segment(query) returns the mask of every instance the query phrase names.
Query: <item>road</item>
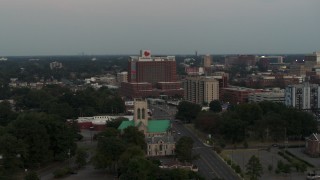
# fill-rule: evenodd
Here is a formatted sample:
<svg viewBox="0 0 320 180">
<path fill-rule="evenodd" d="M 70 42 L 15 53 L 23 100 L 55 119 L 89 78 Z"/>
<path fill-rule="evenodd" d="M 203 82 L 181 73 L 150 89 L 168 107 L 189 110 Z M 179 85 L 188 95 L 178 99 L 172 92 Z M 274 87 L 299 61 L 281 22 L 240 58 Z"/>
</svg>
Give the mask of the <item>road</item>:
<svg viewBox="0 0 320 180">
<path fill-rule="evenodd" d="M 233 180 L 240 179 L 238 175 L 234 173 L 234 171 L 228 166 L 226 164 L 211 148 L 206 146 L 191 132 L 186 128 L 184 126 L 181 122 L 174 122 L 174 115 L 176 111 L 175 107 L 163 105 L 158 105 L 150 107 L 155 110 L 153 110 L 153 119 L 159 119 L 164 118 L 171 119 L 173 124 L 173 128 L 176 132 L 175 136 L 187 136 L 192 138 L 194 142 L 193 152 L 200 155 L 200 158 L 193 163 L 198 166 L 199 173 L 207 179 L 210 180 L 214 178 L 218 178 L 228 180 Z"/>
<path fill-rule="evenodd" d="M 194 164 L 198 166 L 199 170 L 199 173 L 205 177 L 207 179 L 219 178 L 227 180 L 233 180 L 240 179 L 239 176 L 234 173 L 235 172 L 228 167 L 225 163 L 211 148 L 206 146 L 191 132 L 181 124 L 177 123 L 173 125 L 176 130 L 176 132 L 181 132 L 180 136 L 187 136 L 192 138 L 194 142 L 193 152 L 200 155 L 200 157 L 198 160 L 194 161 Z"/>
</svg>

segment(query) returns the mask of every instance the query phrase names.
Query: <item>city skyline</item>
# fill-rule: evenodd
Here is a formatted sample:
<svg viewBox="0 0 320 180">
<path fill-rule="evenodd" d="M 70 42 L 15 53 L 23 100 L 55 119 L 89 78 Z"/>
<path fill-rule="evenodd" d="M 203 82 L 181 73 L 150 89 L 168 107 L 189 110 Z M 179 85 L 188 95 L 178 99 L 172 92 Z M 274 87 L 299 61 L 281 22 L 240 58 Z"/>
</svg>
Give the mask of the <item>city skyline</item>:
<svg viewBox="0 0 320 180">
<path fill-rule="evenodd" d="M 155 54 L 193 54 L 196 50 L 200 54 L 286 54 L 311 53 L 320 50 L 320 37 L 318 33 L 320 26 L 318 22 L 320 15 L 318 9 L 320 2 L 316 0 L 298 1 L 300 0 L 259 1 L 245 0 L 241 1 L 233 0 L 220 1 L 216 0 L 205 0 L 182 2 L 178 0 L 150 1 L 144 0 L 128 1 L 130 0 L 114 1 L 92 0 L 94 1 L 76 0 L 64 1 L 60 0 L 54 1 L 29 0 L 28 2 L 20 0 L 15 1 L 4 0 L 0 1 L 0 21 L 1 25 L 0 40 L 0 57 L 5 56 L 67 55 L 78 55 L 83 53 L 89 55 L 135 54 L 141 49 L 149 49 Z"/>
</svg>

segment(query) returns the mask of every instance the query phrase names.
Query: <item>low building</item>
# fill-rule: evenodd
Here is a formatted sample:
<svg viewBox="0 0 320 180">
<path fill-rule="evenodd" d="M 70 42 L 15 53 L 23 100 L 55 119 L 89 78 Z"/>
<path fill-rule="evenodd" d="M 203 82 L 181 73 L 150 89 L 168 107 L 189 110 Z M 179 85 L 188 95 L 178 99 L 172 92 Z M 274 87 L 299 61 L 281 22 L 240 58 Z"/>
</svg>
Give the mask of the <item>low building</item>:
<svg viewBox="0 0 320 180">
<path fill-rule="evenodd" d="M 146 138 L 147 144 L 147 156 L 161 156 L 174 155 L 175 149 L 175 142 L 173 136 L 156 136 L 152 137 L 148 137 Z"/>
<path fill-rule="evenodd" d="M 248 101 L 256 103 L 264 101 L 269 101 L 277 103 L 284 103 L 284 90 L 279 89 L 275 88 L 270 91 L 264 92 L 259 92 L 253 93 L 248 95 Z"/>
<path fill-rule="evenodd" d="M 305 151 L 307 154 L 313 157 L 318 157 L 320 154 L 320 134 L 314 133 L 313 134 L 306 138 Z"/>
<path fill-rule="evenodd" d="M 158 167 L 165 169 L 185 169 L 190 170 L 196 172 L 198 172 L 198 167 L 192 164 L 187 162 L 183 163 L 178 161 L 174 161 L 166 163 L 165 163 Z"/>
<path fill-rule="evenodd" d="M 249 95 L 254 93 L 265 92 L 263 89 L 256 89 L 241 87 L 237 87 L 233 86 L 235 87 L 223 88 L 221 98 L 222 96 L 222 101 L 231 103 L 232 104 L 236 104 L 247 103 Z"/>
</svg>

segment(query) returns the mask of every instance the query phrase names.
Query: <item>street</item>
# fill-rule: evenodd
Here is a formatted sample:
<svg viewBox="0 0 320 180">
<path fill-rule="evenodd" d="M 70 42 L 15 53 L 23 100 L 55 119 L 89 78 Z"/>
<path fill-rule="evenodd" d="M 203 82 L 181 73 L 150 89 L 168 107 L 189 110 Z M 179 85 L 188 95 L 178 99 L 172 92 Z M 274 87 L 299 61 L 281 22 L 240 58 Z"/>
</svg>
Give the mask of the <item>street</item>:
<svg viewBox="0 0 320 180">
<path fill-rule="evenodd" d="M 154 109 L 153 116 L 154 119 L 162 119 L 166 117 L 172 120 L 172 127 L 175 132 L 175 136 L 179 139 L 179 137 L 183 136 L 187 136 L 192 138 L 194 142 L 193 152 L 200 155 L 200 158 L 193 163 L 198 166 L 200 174 L 207 179 L 219 178 L 227 180 L 231 180 L 240 179 L 238 175 L 220 158 L 218 154 L 209 147 L 205 146 L 195 135 L 186 128 L 184 126 L 180 121 L 177 122 L 173 121 L 176 110 L 176 108 L 171 106 L 163 105 L 154 105 L 150 107 Z"/>
</svg>

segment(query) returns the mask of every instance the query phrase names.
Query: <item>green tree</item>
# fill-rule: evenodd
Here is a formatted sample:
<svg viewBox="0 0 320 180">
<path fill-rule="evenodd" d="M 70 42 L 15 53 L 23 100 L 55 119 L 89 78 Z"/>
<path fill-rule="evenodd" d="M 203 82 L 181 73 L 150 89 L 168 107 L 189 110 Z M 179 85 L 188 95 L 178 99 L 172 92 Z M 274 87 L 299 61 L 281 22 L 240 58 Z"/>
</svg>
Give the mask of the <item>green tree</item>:
<svg viewBox="0 0 320 180">
<path fill-rule="evenodd" d="M 214 100 L 210 102 L 209 107 L 210 110 L 216 113 L 219 112 L 223 111 L 222 110 L 221 102 L 218 100 Z"/>
<path fill-rule="evenodd" d="M 7 101 L 4 101 L 0 103 L 0 126 L 5 126 L 9 124 L 9 122 L 13 121 L 17 117 L 16 113 L 13 112 L 11 108 L 11 104 Z"/>
<path fill-rule="evenodd" d="M 24 179 L 25 180 L 40 180 L 40 179 L 38 175 L 35 171 L 32 171 L 28 172 Z"/>
<path fill-rule="evenodd" d="M 1 167 L 7 172 L 12 172 L 24 166 L 24 160 L 27 156 L 28 155 L 27 148 L 26 144 L 21 140 L 18 139 L 10 134 L 5 134 L 1 136 L 0 137 L 0 145 L 1 143 L 0 150 L 0 155 L 2 156 L 1 163 Z"/>
<path fill-rule="evenodd" d="M 76 163 L 78 168 L 81 168 L 85 166 L 87 162 L 88 154 L 84 149 L 80 148 L 78 148 L 76 152 L 75 160 L 75 164 Z"/>
<path fill-rule="evenodd" d="M 47 162 L 52 159 L 52 150 L 51 152 L 49 148 L 50 144 L 49 134 L 48 136 L 45 126 L 39 123 L 39 120 L 33 118 L 33 116 L 25 115 L 27 114 L 22 114 L 14 121 L 9 125 L 9 133 L 13 134 L 16 138 L 23 141 L 27 146 L 27 156 L 25 159 L 27 167 L 28 166 L 35 167 L 33 166 L 38 166 L 39 164 Z"/>
<path fill-rule="evenodd" d="M 127 166 L 127 170 L 120 175 L 120 179 L 126 179 L 137 180 L 144 179 L 142 180 L 151 179 L 156 179 L 156 173 L 159 169 L 158 167 L 154 165 L 151 161 L 148 160 L 143 157 L 137 157 L 130 159 L 130 160 Z"/>
<path fill-rule="evenodd" d="M 185 101 L 183 101 L 179 103 L 178 108 L 177 106 L 178 111 L 175 118 L 180 119 L 186 122 L 190 122 L 196 118 L 199 112 L 201 112 L 201 107 L 200 105 Z"/>
<path fill-rule="evenodd" d="M 122 134 L 122 138 L 130 147 L 130 145 L 134 145 L 139 146 L 142 150 L 146 150 L 146 145 L 145 138 L 144 134 L 135 127 L 134 126 L 130 126 L 125 129 L 124 128 L 124 133 Z"/>
<path fill-rule="evenodd" d="M 102 137 L 98 139 L 97 150 L 96 154 L 93 158 L 93 163 L 96 169 L 97 168 L 101 168 L 99 169 L 108 168 L 115 172 L 119 159 L 121 155 L 125 150 L 126 148 L 126 144 L 120 139 L 116 137 Z"/>
<path fill-rule="evenodd" d="M 261 164 L 259 158 L 257 158 L 257 157 L 253 155 L 249 160 L 247 164 L 246 165 L 246 174 L 249 176 L 250 180 L 258 180 L 258 179 L 263 173 L 263 169 Z"/>
<path fill-rule="evenodd" d="M 195 159 L 195 156 L 193 156 L 192 151 L 194 140 L 193 142 L 192 138 L 186 136 L 182 136 L 177 142 L 176 145 L 176 149 L 175 151 L 177 159 L 182 162 L 193 162 L 191 161 Z"/>
</svg>

